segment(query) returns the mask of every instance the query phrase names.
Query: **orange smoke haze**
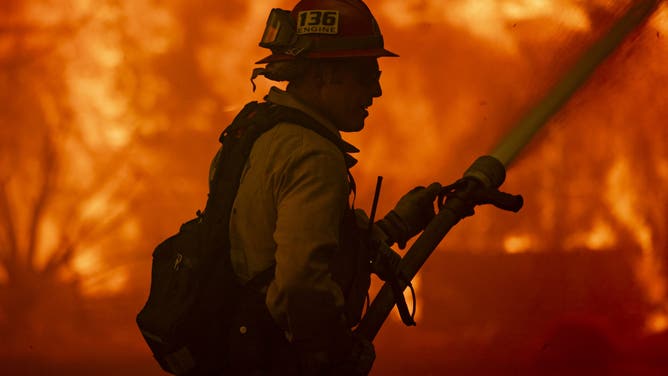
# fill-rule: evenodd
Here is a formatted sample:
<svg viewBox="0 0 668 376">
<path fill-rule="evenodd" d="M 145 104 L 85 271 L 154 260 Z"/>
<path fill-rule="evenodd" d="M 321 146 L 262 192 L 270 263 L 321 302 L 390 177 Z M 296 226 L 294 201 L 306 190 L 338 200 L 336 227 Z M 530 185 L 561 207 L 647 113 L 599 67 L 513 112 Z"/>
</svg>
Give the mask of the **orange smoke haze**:
<svg viewBox="0 0 668 376">
<path fill-rule="evenodd" d="M 58 2 L 6 0 L 0 3 L 0 333 L 0 375 L 55 374 L 161 374 L 134 325 L 134 317 L 148 294 L 151 249 L 205 204 L 208 163 L 218 147 L 217 136 L 246 102 L 261 99 L 273 83 L 259 78 L 253 94 L 249 79 L 253 64 L 268 52 L 256 46 L 271 7 L 291 8 L 295 1 L 153 1 L 67 0 Z M 668 371 L 665 355 L 668 348 L 668 92 L 668 6 L 663 2 L 648 22 L 631 35 L 549 123 L 509 170 L 503 190 L 525 196 L 525 206 L 518 215 L 484 207 L 455 227 L 417 277 L 418 327 L 407 329 L 391 318 L 376 341 L 378 357 L 373 374 L 565 374 L 658 375 Z M 369 209 L 376 176 L 385 176 L 378 213 L 388 212 L 402 194 L 417 185 L 454 182 L 476 157 L 489 152 L 510 128 L 627 9 L 634 1 L 522 0 L 367 0 L 382 28 L 387 48 L 402 57 L 381 59 L 383 97 L 375 100 L 364 131 L 343 136 L 362 150 L 353 171 L 358 185 L 357 207 Z"/>
</svg>

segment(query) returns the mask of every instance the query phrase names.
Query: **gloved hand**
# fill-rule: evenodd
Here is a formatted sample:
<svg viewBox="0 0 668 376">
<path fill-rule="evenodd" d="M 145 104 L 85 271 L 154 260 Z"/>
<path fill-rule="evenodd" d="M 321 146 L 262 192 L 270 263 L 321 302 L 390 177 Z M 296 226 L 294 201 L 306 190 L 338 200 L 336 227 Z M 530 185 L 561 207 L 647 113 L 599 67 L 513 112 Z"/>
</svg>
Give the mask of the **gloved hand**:
<svg viewBox="0 0 668 376">
<path fill-rule="evenodd" d="M 340 366 L 336 367 L 332 373 L 332 375 L 366 376 L 370 372 L 376 357 L 374 345 L 368 339 L 354 333 L 352 335 L 352 346 L 350 356 Z"/>
<path fill-rule="evenodd" d="M 403 196 L 398 202 L 394 209 L 389 212 L 384 218 L 376 223 L 385 233 L 388 236 L 390 244 L 396 242 L 400 249 L 404 249 L 408 240 L 423 230 L 435 215 L 434 206 L 434 202 L 441 189 L 441 185 L 436 181 L 426 188 L 421 186 L 413 189 Z"/>
<path fill-rule="evenodd" d="M 373 254 L 375 254 L 370 265 L 372 273 L 376 274 L 382 281 L 388 281 L 393 278 L 396 277 L 399 269 L 399 264 L 401 260 L 401 256 L 392 249 L 386 242 L 377 241 L 373 241 L 369 243 L 369 248 Z"/>
<path fill-rule="evenodd" d="M 341 375 L 352 376 L 366 376 L 370 371 L 375 360 L 375 349 L 372 343 L 366 339 L 354 333 L 350 333 L 345 349 L 337 349 L 341 351 L 339 355 L 333 355 L 337 352 L 302 352 L 301 355 L 302 374 L 306 376 L 337 376 Z"/>
</svg>

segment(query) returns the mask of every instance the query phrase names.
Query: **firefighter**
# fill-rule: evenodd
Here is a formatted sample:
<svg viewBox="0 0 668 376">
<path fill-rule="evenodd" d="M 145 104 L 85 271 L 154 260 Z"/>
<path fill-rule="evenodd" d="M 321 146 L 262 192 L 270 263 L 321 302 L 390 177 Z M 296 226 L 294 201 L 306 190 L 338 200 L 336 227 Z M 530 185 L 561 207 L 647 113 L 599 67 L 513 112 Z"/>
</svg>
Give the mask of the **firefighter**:
<svg viewBox="0 0 668 376">
<path fill-rule="evenodd" d="M 271 49 L 272 54 L 257 62 L 263 66 L 254 70 L 253 77 L 262 76 L 274 81 L 288 81 L 285 92 L 273 86 L 264 100 L 270 104 L 299 111 L 315 121 L 319 129 L 315 131 L 293 121 L 281 121 L 256 139 L 244 168 L 230 219 L 230 255 L 234 272 L 241 282 L 248 282 L 266 270 L 273 270 L 271 281 L 258 288 L 265 316 L 256 320 L 256 326 L 239 325 L 239 335 L 231 340 L 236 352 L 231 357 L 231 374 L 322 375 L 368 374 L 375 358 L 373 345 L 350 330 L 359 322 L 367 295 L 372 254 L 362 230 L 366 217 L 362 211 L 353 212 L 350 203 L 355 184 L 348 170 L 357 162 L 350 154 L 358 149 L 342 140 L 340 132 L 357 132 L 362 130 L 374 99 L 382 96 L 378 58 L 398 56 L 384 48 L 383 37 L 369 8 L 361 0 L 302 0 L 290 11 L 275 9 L 271 11 L 260 46 Z M 424 229 L 434 215 L 433 203 L 441 185 L 435 183 L 426 188 L 418 187 L 402 197 L 396 207 L 373 227 L 373 236 L 389 245 L 396 243 L 401 245 Z"/>
</svg>

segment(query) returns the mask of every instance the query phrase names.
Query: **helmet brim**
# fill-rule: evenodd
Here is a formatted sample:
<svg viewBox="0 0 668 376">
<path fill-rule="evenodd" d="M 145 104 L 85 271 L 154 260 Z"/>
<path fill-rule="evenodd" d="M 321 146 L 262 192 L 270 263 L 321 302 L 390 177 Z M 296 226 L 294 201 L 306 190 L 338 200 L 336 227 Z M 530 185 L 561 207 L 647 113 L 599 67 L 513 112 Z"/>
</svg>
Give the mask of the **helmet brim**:
<svg viewBox="0 0 668 376">
<path fill-rule="evenodd" d="M 317 59 L 340 58 L 369 57 L 399 57 L 399 55 L 383 48 L 374 48 L 376 49 L 356 50 L 337 50 L 327 51 L 309 52 L 299 56 L 301 58 Z M 292 60 L 296 58 L 294 55 L 282 54 L 279 53 L 270 55 L 254 63 L 257 64 L 264 64 L 273 62 L 286 61 Z"/>
</svg>

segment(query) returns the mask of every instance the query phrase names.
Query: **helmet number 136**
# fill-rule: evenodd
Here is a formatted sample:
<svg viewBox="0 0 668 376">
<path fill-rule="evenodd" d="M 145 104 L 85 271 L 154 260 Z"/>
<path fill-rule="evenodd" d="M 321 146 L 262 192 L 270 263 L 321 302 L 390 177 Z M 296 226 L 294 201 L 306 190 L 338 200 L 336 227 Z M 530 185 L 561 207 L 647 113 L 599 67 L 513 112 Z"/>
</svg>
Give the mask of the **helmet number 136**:
<svg viewBox="0 0 668 376">
<path fill-rule="evenodd" d="M 330 34 L 334 34 L 338 33 L 338 25 L 339 13 L 338 11 L 324 10 L 309 10 L 299 12 L 298 19 L 299 21 L 297 31 L 298 34 L 320 33 Z"/>
</svg>

